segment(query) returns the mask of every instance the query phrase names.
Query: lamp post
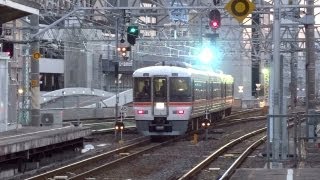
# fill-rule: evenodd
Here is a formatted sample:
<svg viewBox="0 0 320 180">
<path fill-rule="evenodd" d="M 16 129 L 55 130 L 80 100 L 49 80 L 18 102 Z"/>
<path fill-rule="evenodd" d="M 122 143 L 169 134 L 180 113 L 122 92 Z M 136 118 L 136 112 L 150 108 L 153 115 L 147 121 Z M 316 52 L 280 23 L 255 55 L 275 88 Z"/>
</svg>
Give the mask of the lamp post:
<svg viewBox="0 0 320 180">
<path fill-rule="evenodd" d="M 264 77 L 264 105 L 267 106 L 268 106 L 269 94 L 269 84 L 270 76 L 270 72 L 268 68 L 264 68 L 263 70 L 262 68 L 262 72 Z"/>
<path fill-rule="evenodd" d="M 260 100 L 260 93 L 259 93 L 261 89 L 260 86 L 261 88 L 261 84 L 257 83 L 256 85 L 257 97 L 258 103 L 258 107 L 263 107 L 263 105 Z"/>
<path fill-rule="evenodd" d="M 242 108 L 243 94 L 243 90 L 244 86 L 238 86 L 238 91 L 240 95 L 241 103 L 241 110 Z"/>
<path fill-rule="evenodd" d="M 19 88 L 18 91 L 18 100 L 17 98 L 18 106 L 17 115 L 16 128 L 17 131 L 18 127 L 20 116 L 20 98 L 23 94 L 23 92 L 24 92 L 22 88 Z"/>
<path fill-rule="evenodd" d="M 261 84 L 256 84 L 257 98 L 258 100 L 260 95 L 259 93 L 261 89 L 260 86 L 261 88 Z"/>
<path fill-rule="evenodd" d="M 63 97 L 62 102 L 62 108 L 66 107 L 65 106 L 64 98 L 65 92 L 66 91 L 62 91 L 62 99 Z"/>
</svg>

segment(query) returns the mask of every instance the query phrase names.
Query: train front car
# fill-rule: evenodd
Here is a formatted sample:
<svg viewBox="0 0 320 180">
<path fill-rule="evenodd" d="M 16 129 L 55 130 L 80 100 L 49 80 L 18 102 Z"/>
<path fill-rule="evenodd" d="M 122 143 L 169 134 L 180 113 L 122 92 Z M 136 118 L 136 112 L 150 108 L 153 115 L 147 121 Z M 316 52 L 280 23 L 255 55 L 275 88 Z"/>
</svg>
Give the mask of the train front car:
<svg viewBox="0 0 320 180">
<path fill-rule="evenodd" d="M 147 67 L 136 70 L 133 74 L 134 82 L 133 96 L 134 98 L 133 102 L 136 124 L 138 131 L 144 135 L 149 136 L 168 136 L 184 134 L 187 130 L 192 108 L 191 73 L 186 68 L 174 66 L 150 66 L 152 67 Z"/>
</svg>

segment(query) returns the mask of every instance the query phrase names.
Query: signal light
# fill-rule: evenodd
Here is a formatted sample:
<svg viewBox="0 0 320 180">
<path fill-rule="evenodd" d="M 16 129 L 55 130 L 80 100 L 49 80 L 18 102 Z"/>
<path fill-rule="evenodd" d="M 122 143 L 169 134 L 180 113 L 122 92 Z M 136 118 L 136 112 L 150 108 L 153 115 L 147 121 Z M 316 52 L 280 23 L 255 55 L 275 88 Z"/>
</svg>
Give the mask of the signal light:
<svg viewBox="0 0 320 180">
<path fill-rule="evenodd" d="M 132 35 L 128 34 L 127 37 L 128 44 L 129 42 L 132 46 L 133 45 L 136 43 L 136 37 Z"/>
<path fill-rule="evenodd" d="M 127 34 L 129 34 L 133 36 L 138 37 L 139 33 L 139 31 L 138 26 L 128 26 L 127 30 Z"/>
<path fill-rule="evenodd" d="M 204 119 L 202 123 L 201 124 L 202 127 L 206 129 L 211 125 L 210 122 L 210 120 L 208 119 Z"/>
<path fill-rule="evenodd" d="M 4 52 L 11 58 L 13 57 L 14 49 L 14 44 L 11 42 L 3 42 L 2 47 L 2 52 Z"/>
<path fill-rule="evenodd" d="M 118 121 L 115 123 L 115 127 L 114 127 L 116 131 L 120 131 L 124 130 L 125 126 L 123 122 L 122 121 Z"/>
<path fill-rule="evenodd" d="M 131 43 L 129 44 L 134 45 L 136 43 L 136 39 L 139 35 L 139 31 L 138 26 L 128 26 L 127 31 L 127 39 L 128 43 Z"/>
<path fill-rule="evenodd" d="M 217 20 L 213 20 L 210 22 L 210 26 L 215 29 L 219 28 L 219 22 L 215 21 Z"/>
<path fill-rule="evenodd" d="M 131 47 L 129 46 L 127 47 L 118 47 L 117 50 L 120 54 L 121 52 L 121 55 L 125 57 L 127 55 L 127 51 L 131 51 Z"/>
<path fill-rule="evenodd" d="M 211 28 L 216 29 L 220 27 L 221 23 L 221 15 L 219 10 L 218 9 L 214 9 L 210 11 L 209 14 L 209 19 L 210 19 L 209 23 L 210 27 L 213 27 Z"/>
</svg>

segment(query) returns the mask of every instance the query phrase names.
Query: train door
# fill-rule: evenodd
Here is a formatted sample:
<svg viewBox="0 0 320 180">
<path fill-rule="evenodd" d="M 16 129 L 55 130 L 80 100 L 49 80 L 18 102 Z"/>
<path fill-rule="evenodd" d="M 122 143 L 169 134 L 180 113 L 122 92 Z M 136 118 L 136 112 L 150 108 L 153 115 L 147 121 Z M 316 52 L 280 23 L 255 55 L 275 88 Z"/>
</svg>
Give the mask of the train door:
<svg viewBox="0 0 320 180">
<path fill-rule="evenodd" d="M 167 116 L 168 114 L 168 93 L 167 78 L 165 77 L 154 77 L 153 80 L 153 101 L 154 105 L 153 108 L 154 116 Z"/>
</svg>

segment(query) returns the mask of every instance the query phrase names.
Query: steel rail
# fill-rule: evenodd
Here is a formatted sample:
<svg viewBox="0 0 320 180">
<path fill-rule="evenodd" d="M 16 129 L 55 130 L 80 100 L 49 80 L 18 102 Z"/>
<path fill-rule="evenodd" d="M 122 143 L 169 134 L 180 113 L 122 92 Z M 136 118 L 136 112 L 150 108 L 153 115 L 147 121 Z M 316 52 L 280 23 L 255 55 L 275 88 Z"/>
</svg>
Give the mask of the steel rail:
<svg viewBox="0 0 320 180">
<path fill-rule="evenodd" d="M 250 154 L 259 146 L 267 140 L 267 136 L 265 136 L 255 142 L 246 149 L 234 162 L 227 170 L 219 179 L 220 180 L 222 180 L 229 179 L 234 172 L 244 161 L 248 156 Z M 294 126 L 294 123 L 292 123 L 287 126 L 287 127 L 292 128 L 290 127 Z M 294 118 L 290 118 L 289 121 L 292 121 L 293 119 Z"/>
<path fill-rule="evenodd" d="M 119 159 L 117 159 L 113 161 L 102 165 L 90 170 L 74 176 L 67 179 L 70 180 L 82 180 L 88 178 L 89 175 L 91 175 L 99 173 L 102 170 L 115 165 L 122 162 L 122 161 L 131 159 L 137 156 L 152 150 L 160 147 L 167 144 L 177 140 L 178 139 L 182 138 L 181 137 L 177 137 L 169 140 L 162 143 L 158 143 L 154 145 L 152 145 L 146 148 L 136 152 L 128 155 Z"/>
<path fill-rule="evenodd" d="M 260 129 L 259 129 L 244 135 L 232 141 L 221 147 L 209 156 L 204 160 L 197 165 L 189 171 L 180 177 L 179 180 L 182 180 L 189 179 L 199 173 L 202 169 L 208 165 L 226 151 L 235 145 L 241 142 L 246 139 L 256 135 L 265 131 L 266 131 L 267 128 L 265 127 Z"/>
<path fill-rule="evenodd" d="M 145 143 L 150 142 L 150 138 L 146 138 L 138 142 L 119 148 L 115 149 L 99 155 L 92 157 L 73 163 L 69 165 L 64 166 L 57 169 L 52 170 L 35 176 L 25 179 L 28 180 L 41 180 L 51 178 L 57 175 L 60 175 L 64 173 L 72 171 L 72 170 L 80 167 L 83 166 L 84 162 L 86 164 L 101 160 L 102 159 L 106 159 L 104 158 L 109 157 L 117 153 L 122 152 L 129 149 L 137 147 Z"/>
<path fill-rule="evenodd" d="M 234 162 L 222 176 L 222 177 L 219 178 L 219 180 L 229 179 L 234 172 L 244 161 L 249 155 L 250 154 L 259 146 L 266 141 L 267 137 L 268 136 L 265 136 L 255 142 L 246 149 Z"/>
</svg>

